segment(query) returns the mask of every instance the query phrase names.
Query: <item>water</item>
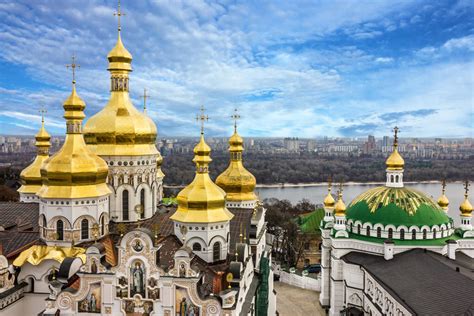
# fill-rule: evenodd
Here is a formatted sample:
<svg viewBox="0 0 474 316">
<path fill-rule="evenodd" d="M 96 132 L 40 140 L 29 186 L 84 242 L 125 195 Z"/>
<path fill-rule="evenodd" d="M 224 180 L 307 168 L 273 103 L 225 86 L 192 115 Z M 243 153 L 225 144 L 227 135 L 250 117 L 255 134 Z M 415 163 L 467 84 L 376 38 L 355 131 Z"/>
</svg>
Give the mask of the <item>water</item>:
<svg viewBox="0 0 474 316">
<path fill-rule="evenodd" d="M 257 191 L 261 199 L 269 198 L 286 199 L 295 204 L 304 198 L 309 200 L 313 203 L 317 204 L 321 204 L 327 193 L 327 184 L 316 184 L 311 186 L 287 187 L 257 187 Z M 460 222 L 459 213 L 459 207 L 464 198 L 464 191 L 463 182 L 448 183 L 446 190 L 446 195 L 450 202 L 448 215 L 454 219 L 455 225 L 459 226 Z M 441 194 L 441 183 L 409 183 L 404 186 L 415 189 L 424 193 L 436 201 Z M 371 183 L 369 184 L 348 184 L 344 186 L 344 200 L 347 206 L 350 201 L 368 189 L 382 185 Z M 334 193 L 337 189 L 333 188 Z"/>
</svg>

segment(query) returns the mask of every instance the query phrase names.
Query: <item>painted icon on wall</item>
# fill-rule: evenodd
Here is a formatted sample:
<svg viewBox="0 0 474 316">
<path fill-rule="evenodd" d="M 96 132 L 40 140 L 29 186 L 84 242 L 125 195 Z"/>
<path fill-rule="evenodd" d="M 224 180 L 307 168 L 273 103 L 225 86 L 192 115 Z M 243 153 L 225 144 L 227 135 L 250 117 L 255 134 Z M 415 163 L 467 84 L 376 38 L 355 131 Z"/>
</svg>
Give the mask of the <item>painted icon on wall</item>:
<svg viewBox="0 0 474 316">
<path fill-rule="evenodd" d="M 86 297 L 82 300 L 78 302 L 78 312 L 81 313 L 101 313 L 101 287 L 100 283 L 95 283 L 97 284 L 91 284 L 90 287 L 89 291 Z"/>
<path fill-rule="evenodd" d="M 175 315 L 178 316 L 200 316 L 200 307 L 197 306 L 193 304 L 190 298 L 186 289 L 178 287 L 176 287 L 175 294 Z"/>
<path fill-rule="evenodd" d="M 131 285 L 130 296 L 132 297 L 136 294 L 140 294 L 144 299 L 145 295 L 145 268 L 142 262 L 140 261 L 135 261 L 130 269 L 130 280 Z"/>
</svg>

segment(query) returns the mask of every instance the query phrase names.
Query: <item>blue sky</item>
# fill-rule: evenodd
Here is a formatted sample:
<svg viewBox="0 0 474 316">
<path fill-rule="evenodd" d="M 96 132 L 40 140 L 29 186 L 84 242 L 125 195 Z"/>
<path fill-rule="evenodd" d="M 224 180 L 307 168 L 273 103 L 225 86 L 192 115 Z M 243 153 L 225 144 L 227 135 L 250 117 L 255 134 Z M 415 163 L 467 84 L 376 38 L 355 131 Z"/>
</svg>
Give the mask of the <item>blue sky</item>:
<svg viewBox="0 0 474 316">
<path fill-rule="evenodd" d="M 226 136 L 232 132 L 231 116 L 234 108 L 238 108 L 242 117 L 239 123 L 241 134 L 247 136 L 297 136 L 301 137 L 387 135 L 395 123 L 401 128 L 403 137 L 474 137 L 474 1 L 461 1 L 363 1 L 282 1 L 122 0 L 122 10 L 127 14 L 122 20 L 122 40 L 132 54 L 134 71 L 131 76 L 131 94 L 135 106 L 142 107 L 140 96 L 145 86 L 149 92 L 148 112 L 156 122 L 160 135 L 197 135 L 199 128 L 193 119 L 203 103 L 210 118 L 206 130 L 209 135 Z M 87 103 L 86 116 L 91 116 L 107 103 L 109 80 L 106 56 L 116 40 L 115 0 L 52 0 L 18 1 L 0 0 L 0 134 L 34 134 L 40 122 L 38 109 L 44 104 L 47 109 L 47 129 L 54 134 L 62 134 L 64 130 L 62 103 L 70 91 L 71 74 L 65 67 L 74 52 L 81 67 L 77 74 L 78 92 Z"/>
</svg>

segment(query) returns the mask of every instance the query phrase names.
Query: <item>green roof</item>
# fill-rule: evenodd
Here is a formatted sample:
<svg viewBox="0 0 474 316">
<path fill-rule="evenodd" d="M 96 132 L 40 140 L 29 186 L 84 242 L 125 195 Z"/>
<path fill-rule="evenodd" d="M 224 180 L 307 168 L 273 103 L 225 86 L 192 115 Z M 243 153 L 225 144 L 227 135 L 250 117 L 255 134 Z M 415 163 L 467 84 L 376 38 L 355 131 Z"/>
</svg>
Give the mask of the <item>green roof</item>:
<svg viewBox="0 0 474 316">
<path fill-rule="evenodd" d="M 324 217 L 324 210 L 322 209 L 318 209 L 314 211 L 309 213 L 298 216 L 298 217 L 296 221 L 302 233 L 320 233 L 320 224 L 321 222 Z"/>
<path fill-rule="evenodd" d="M 452 221 L 443 210 L 431 207 L 430 205 L 424 204 L 419 205 L 413 215 L 409 213 L 394 203 L 390 203 L 384 206 L 381 206 L 374 211 L 371 212 L 366 201 L 362 200 L 348 208 L 346 215 L 347 220 L 353 219 L 353 223 L 358 220 L 364 223 L 368 223 L 375 224 L 379 223 L 385 225 L 391 224 L 397 227 L 401 225 L 409 226 L 416 226 L 420 227 L 426 225 L 430 227 L 434 225 L 448 224 Z"/>
</svg>

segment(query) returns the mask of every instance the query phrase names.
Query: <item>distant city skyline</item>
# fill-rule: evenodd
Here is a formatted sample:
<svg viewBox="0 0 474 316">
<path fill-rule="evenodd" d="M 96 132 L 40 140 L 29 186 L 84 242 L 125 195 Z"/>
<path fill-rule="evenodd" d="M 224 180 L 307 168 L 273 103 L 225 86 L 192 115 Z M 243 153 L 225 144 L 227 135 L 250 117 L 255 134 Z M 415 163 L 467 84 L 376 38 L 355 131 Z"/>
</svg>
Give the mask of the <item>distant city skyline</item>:
<svg viewBox="0 0 474 316">
<path fill-rule="evenodd" d="M 268 1 L 232 3 L 225 1 L 195 1 L 183 2 L 122 0 L 122 10 L 127 14 L 122 20 L 124 44 L 132 54 L 131 96 L 136 107 L 142 109 L 142 96 L 144 87 L 151 97 L 147 102 L 147 112 L 157 124 L 159 137 L 197 136 L 199 127 L 194 118 L 203 103 L 211 120 L 206 124 L 206 135 L 227 138 L 232 132 L 232 112 L 237 107 L 242 118 L 239 122 L 239 133 L 247 137 L 342 137 L 391 136 L 394 124 L 401 127 L 401 138 L 456 138 L 473 137 L 474 131 L 474 37 L 473 33 L 474 5 L 473 1 L 291 1 Z M 78 92 L 87 104 L 86 114 L 88 118 L 106 105 L 109 95 L 109 79 L 106 56 L 116 41 L 116 0 L 8 2 L 0 0 L 0 108 L 0 135 L 34 135 L 39 128 L 41 117 L 38 111 L 43 105 L 47 108 L 46 127 L 52 135 L 63 135 L 65 128 L 62 105 L 70 90 L 71 75 L 65 67 L 74 52 L 81 67 L 77 73 Z"/>
</svg>

